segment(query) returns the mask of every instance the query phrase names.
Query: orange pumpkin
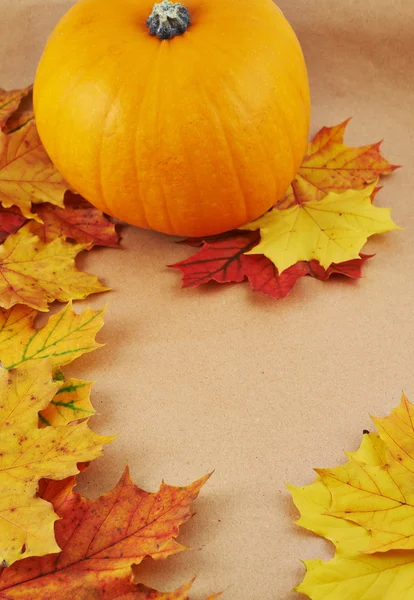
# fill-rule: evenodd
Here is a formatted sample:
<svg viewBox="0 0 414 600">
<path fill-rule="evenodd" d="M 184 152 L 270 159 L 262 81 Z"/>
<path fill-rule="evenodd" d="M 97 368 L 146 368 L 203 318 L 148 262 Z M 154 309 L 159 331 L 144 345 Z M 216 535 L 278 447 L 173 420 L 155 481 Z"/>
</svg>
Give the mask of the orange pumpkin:
<svg viewBox="0 0 414 600">
<path fill-rule="evenodd" d="M 34 90 L 34 107 L 40 138 L 52 160 L 71 186 L 98 208 L 130 224 L 171 234 L 198 236 L 218 233 L 240 226 L 264 213 L 284 193 L 299 167 L 305 151 L 309 126 L 310 101 L 307 73 L 300 45 L 291 27 L 272 0 L 185 0 L 185 6 L 165 0 L 153 6 L 153 0 L 80 0 L 62 19 L 48 40 L 36 74 Z"/>
</svg>

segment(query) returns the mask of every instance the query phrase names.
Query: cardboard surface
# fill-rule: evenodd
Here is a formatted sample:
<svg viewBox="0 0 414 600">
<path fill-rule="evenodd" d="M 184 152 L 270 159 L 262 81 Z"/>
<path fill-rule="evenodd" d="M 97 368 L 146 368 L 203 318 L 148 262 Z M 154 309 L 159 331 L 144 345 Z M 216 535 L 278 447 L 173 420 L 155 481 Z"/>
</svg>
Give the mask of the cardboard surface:
<svg viewBox="0 0 414 600">
<path fill-rule="evenodd" d="M 356 450 L 363 429 L 372 427 L 368 414 L 384 415 L 397 403 L 402 389 L 414 400 L 413 348 L 414 248 L 412 241 L 414 218 L 412 182 L 414 107 L 414 4 L 405 0 L 338 1 L 281 0 L 280 5 L 300 38 L 309 69 L 313 106 L 312 134 L 323 125 L 334 125 L 352 115 L 346 142 L 359 145 L 384 138 L 383 153 L 391 162 L 406 165 L 388 180 L 376 203 L 392 207 L 395 220 L 405 229 L 372 239 L 365 249 L 378 255 L 364 267 L 364 278 L 356 282 L 337 280 L 325 283 L 303 278 L 288 298 L 278 302 L 251 292 L 246 285 L 210 286 L 197 290 L 180 290 L 180 275 L 164 266 L 188 256 L 189 250 L 160 235 L 131 228 L 123 228 L 123 250 L 97 250 L 82 258 L 84 267 L 114 288 L 112 292 L 83 303 L 97 307 L 107 303 L 106 325 L 99 337 L 107 346 L 78 360 L 69 371 L 77 376 L 97 380 L 92 399 L 100 414 L 92 424 L 99 432 L 120 433 L 118 438 L 82 477 L 81 491 L 94 497 L 113 486 L 128 461 L 135 482 L 152 491 L 164 480 L 182 486 L 214 468 L 215 472 L 196 505 L 197 516 L 183 528 L 181 541 L 194 549 L 162 563 L 142 565 L 138 570 L 141 582 L 170 589 L 197 574 L 193 597 L 198 600 L 218 590 L 231 586 L 223 597 L 229 600 L 299 600 L 299 595 L 289 591 L 299 582 L 304 571 L 299 559 L 330 555 L 328 545 L 291 524 L 297 515 L 283 482 L 303 485 L 313 480 L 312 467 L 332 466 L 343 460 L 343 450 Z M 31 82 L 47 35 L 72 2 L 66 0 L 0 0 L 0 24 L 1 87 L 21 87 Z"/>
</svg>

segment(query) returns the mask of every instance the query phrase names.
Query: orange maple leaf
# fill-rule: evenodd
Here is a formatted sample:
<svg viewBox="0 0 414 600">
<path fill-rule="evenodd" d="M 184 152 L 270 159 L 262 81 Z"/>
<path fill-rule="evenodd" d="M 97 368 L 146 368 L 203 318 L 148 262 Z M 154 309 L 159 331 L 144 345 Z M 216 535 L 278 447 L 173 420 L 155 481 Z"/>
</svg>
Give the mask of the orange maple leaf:
<svg viewBox="0 0 414 600">
<path fill-rule="evenodd" d="M 132 482 L 127 468 L 115 488 L 96 500 L 91 501 L 73 492 L 74 478 L 68 478 L 65 482 L 49 487 L 45 482 L 42 487 L 44 499 L 52 502 L 56 513 L 62 518 L 55 523 L 56 541 L 62 549 L 61 553 L 22 560 L 3 570 L 0 579 L 0 598 L 29 600 L 64 600 L 71 598 L 78 600 L 136 598 L 137 587 L 132 581 L 132 564 L 139 564 L 146 556 L 158 560 L 186 549 L 175 541 L 181 525 L 192 517 L 191 504 L 210 475 L 204 477 L 186 487 L 173 487 L 163 483 L 157 493 L 144 492 Z"/>
<path fill-rule="evenodd" d="M 279 209 L 284 209 L 296 204 L 321 199 L 330 192 L 341 193 L 351 189 L 360 190 L 377 180 L 380 176 L 389 174 L 399 167 L 387 161 L 382 155 L 380 151 L 381 142 L 358 147 L 349 147 L 343 144 L 345 131 L 350 119 L 348 119 L 338 125 L 331 127 L 323 127 L 315 136 L 309 144 L 301 166 L 294 180 L 284 195 L 275 205 Z"/>
<path fill-rule="evenodd" d="M 95 246 L 118 247 L 118 236 L 115 229 L 115 224 L 108 220 L 103 212 L 94 207 L 81 196 L 68 190 L 65 195 L 64 208 L 54 206 L 49 203 L 40 204 L 36 209 L 36 214 L 42 219 L 42 223 L 36 222 L 31 224 L 31 231 L 37 235 L 45 242 L 50 242 L 59 237 L 72 239 L 81 244 L 88 244 L 88 250 Z"/>
</svg>

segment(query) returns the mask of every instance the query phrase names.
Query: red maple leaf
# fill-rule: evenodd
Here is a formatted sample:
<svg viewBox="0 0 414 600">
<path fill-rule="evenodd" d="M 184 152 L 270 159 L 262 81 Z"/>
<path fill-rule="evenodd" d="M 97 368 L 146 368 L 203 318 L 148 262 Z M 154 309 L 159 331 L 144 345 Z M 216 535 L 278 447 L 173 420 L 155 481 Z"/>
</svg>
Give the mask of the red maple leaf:
<svg viewBox="0 0 414 600">
<path fill-rule="evenodd" d="M 308 262 L 304 261 L 299 262 L 279 274 L 277 268 L 269 259 L 262 255 L 253 255 L 245 254 L 259 242 L 258 232 L 250 232 L 234 231 L 204 240 L 196 238 L 190 238 L 182 242 L 194 247 L 201 246 L 200 250 L 192 256 L 179 262 L 168 266 L 181 270 L 183 275 L 182 282 L 183 287 L 197 287 L 210 281 L 215 281 L 220 283 L 241 282 L 247 279 L 253 290 L 258 291 L 277 299 L 287 296 L 293 288 L 297 280 L 306 275 L 325 281 L 335 274 L 342 275 L 353 279 L 361 277 L 361 269 L 365 261 L 372 256 L 360 254 L 360 258 L 337 264 L 332 264 L 328 269 L 324 269 L 317 261 Z"/>
</svg>

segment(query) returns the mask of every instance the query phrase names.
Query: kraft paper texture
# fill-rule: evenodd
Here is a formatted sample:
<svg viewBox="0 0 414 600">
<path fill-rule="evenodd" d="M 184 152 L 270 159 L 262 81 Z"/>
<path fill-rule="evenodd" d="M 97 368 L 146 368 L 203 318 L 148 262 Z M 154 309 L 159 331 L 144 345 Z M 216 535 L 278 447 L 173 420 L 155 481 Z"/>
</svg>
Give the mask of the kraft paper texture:
<svg viewBox="0 0 414 600">
<path fill-rule="evenodd" d="M 297 515 L 284 483 L 304 485 L 313 481 L 312 467 L 331 467 L 344 461 L 343 450 L 356 450 L 363 430 L 373 428 L 368 414 L 384 416 L 398 403 L 402 389 L 414 401 L 414 232 L 414 202 L 412 170 L 414 159 L 414 2 L 405 0 L 318 0 L 281 0 L 279 4 L 300 38 L 309 70 L 313 110 L 311 135 L 324 125 L 333 125 L 353 116 L 345 142 L 358 145 L 384 139 L 382 150 L 391 162 L 405 166 L 390 177 L 375 203 L 393 208 L 393 217 L 405 230 L 373 238 L 363 250 L 378 255 L 364 266 L 364 277 L 357 282 L 338 279 L 325 283 L 307 278 L 300 280 L 289 297 L 278 302 L 250 291 L 247 285 L 208 286 L 193 290 L 180 290 L 180 274 L 165 267 L 189 255 L 189 249 L 161 235 L 128 227 L 122 228 L 122 250 L 97 249 L 80 259 L 79 264 L 114 289 L 75 306 L 107 307 L 105 327 L 98 337 L 106 346 L 77 360 L 67 372 L 96 382 L 92 398 L 99 413 L 91 423 L 99 433 L 120 433 L 117 439 L 80 479 L 78 490 L 93 498 L 114 486 L 127 462 L 136 483 L 152 492 L 157 489 L 163 477 L 170 484 L 184 485 L 210 471 L 216 470 L 195 505 L 196 516 L 182 528 L 181 542 L 193 549 L 162 562 L 146 562 L 137 569 L 140 582 L 170 590 L 197 575 L 192 597 L 196 600 L 228 587 L 222 600 L 299 600 L 304 597 L 290 591 L 303 577 L 302 559 L 330 556 L 330 545 L 292 524 Z M 0 26 L 1 88 L 22 87 L 33 81 L 36 66 L 48 34 L 73 2 L 69 0 L 0 0 Z"/>
</svg>

